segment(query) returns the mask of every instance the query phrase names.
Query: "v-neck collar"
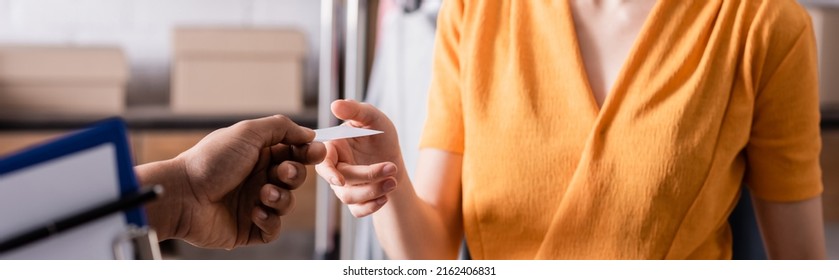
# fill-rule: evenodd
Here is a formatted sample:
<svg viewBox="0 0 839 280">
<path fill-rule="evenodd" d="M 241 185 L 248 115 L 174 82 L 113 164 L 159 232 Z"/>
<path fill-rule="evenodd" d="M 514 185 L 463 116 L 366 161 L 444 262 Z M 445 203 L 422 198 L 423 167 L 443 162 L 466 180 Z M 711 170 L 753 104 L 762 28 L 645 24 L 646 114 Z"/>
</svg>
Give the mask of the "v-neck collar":
<svg viewBox="0 0 839 280">
<path fill-rule="evenodd" d="M 637 68 L 638 64 L 637 60 L 644 56 L 641 54 L 649 51 L 644 48 L 649 48 L 651 37 L 650 30 L 655 23 L 660 19 L 661 10 L 667 1 L 658 0 L 649 12 L 630 49 L 613 83 L 610 87 L 602 105 L 598 105 L 595 97 L 593 88 L 583 60 L 579 37 L 577 32 L 570 1 L 564 1 L 564 10 L 565 14 L 562 18 L 567 21 L 566 24 L 570 29 L 568 34 L 573 34 L 570 39 L 574 56 L 573 62 L 575 67 L 581 70 L 580 79 L 585 92 L 576 94 L 583 94 L 588 95 L 582 100 L 588 100 L 586 106 L 589 108 L 595 119 L 599 120 L 602 116 L 604 111 L 610 110 L 610 107 L 619 106 L 616 99 L 622 99 L 626 91 L 627 75 Z"/>
</svg>

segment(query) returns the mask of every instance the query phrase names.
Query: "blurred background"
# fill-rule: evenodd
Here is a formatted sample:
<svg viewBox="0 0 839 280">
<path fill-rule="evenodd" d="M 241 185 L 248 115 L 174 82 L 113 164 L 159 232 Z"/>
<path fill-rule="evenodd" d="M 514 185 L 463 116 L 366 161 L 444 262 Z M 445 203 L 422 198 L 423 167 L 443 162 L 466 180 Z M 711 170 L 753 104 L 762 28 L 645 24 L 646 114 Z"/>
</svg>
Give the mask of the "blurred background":
<svg viewBox="0 0 839 280">
<path fill-rule="evenodd" d="M 107 116 L 120 115 L 127 121 L 136 164 L 171 158 L 196 143 L 209 132 L 244 119 L 280 113 L 307 127 L 324 127 L 338 124 L 327 109 L 331 99 L 350 98 L 374 103 L 389 115 L 397 126 L 409 171 L 415 161 L 429 79 L 437 10 L 441 0 L 0 0 L 0 154 L 4 154 L 76 129 Z M 328 187 L 311 172 L 307 183 L 297 191 L 296 211 L 284 217 L 281 238 L 271 244 L 227 251 L 199 249 L 177 240 L 160 243 L 166 259 L 381 259 L 386 258 L 377 244 L 368 219 L 354 219 L 334 200 Z M 823 137 L 824 209 L 830 258 L 839 259 L 839 94 L 839 0 L 799 0 L 810 11 L 817 34 L 820 62 Z"/>
</svg>

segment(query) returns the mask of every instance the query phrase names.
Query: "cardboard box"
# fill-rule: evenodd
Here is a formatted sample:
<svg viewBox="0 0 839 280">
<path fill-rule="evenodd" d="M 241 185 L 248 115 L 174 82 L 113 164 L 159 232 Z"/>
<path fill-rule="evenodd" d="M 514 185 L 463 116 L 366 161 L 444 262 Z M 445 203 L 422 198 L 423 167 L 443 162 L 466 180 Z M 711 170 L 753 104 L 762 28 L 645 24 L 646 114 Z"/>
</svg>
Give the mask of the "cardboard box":
<svg viewBox="0 0 839 280">
<path fill-rule="evenodd" d="M 304 35 L 297 31 L 281 29 L 216 29 L 183 28 L 175 30 L 171 106 L 175 113 L 203 114 L 290 114 L 299 113 L 303 108 L 303 62 L 306 48 Z"/>
<path fill-rule="evenodd" d="M 129 72 L 127 62 L 121 50 L 114 48 L 52 47 L 36 47 L 9 46 L 0 48 L 0 111 L 13 114 L 26 113 L 52 113 L 86 115 L 121 115 L 125 109 L 125 87 Z"/>
</svg>

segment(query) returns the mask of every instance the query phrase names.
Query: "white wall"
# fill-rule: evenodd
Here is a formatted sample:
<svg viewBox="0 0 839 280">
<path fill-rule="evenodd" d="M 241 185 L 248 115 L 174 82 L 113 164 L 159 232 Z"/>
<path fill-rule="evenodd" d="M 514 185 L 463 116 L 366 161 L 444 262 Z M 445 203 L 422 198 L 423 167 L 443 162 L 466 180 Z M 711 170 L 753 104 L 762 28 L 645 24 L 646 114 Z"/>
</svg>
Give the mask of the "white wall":
<svg viewBox="0 0 839 280">
<path fill-rule="evenodd" d="M 170 38 L 172 27 L 187 25 L 274 27 L 287 27 L 298 28 L 307 34 L 310 50 L 307 59 L 305 85 L 307 94 L 315 94 L 317 83 L 317 50 L 319 43 L 320 1 L 316 0 L 0 0 L 0 44 L 95 45 L 114 45 L 122 47 L 131 63 L 132 78 L 129 84 L 128 102 L 132 104 L 168 103 L 170 51 Z"/>
</svg>

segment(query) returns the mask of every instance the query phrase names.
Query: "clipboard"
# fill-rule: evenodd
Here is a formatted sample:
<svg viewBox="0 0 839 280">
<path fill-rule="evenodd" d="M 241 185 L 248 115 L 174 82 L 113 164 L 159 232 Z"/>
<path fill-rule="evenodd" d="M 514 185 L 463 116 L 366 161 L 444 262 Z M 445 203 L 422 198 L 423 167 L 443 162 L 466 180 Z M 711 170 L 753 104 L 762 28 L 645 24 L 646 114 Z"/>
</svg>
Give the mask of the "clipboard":
<svg viewBox="0 0 839 280">
<path fill-rule="evenodd" d="M 126 125 L 121 118 L 110 118 L 94 124 L 87 128 L 4 157 L 0 159 L 0 240 L 6 240 L 43 227 L 51 230 L 56 221 L 82 213 L 91 213 L 91 209 L 110 204 L 141 192 L 136 178 L 127 138 Z M 0 253 L 0 259 L 105 259 L 138 258 L 159 259 L 160 255 L 155 233 L 147 227 L 145 215 L 141 205 L 122 212 L 113 211 L 99 215 L 60 232 L 53 232 L 47 237 Z"/>
</svg>

